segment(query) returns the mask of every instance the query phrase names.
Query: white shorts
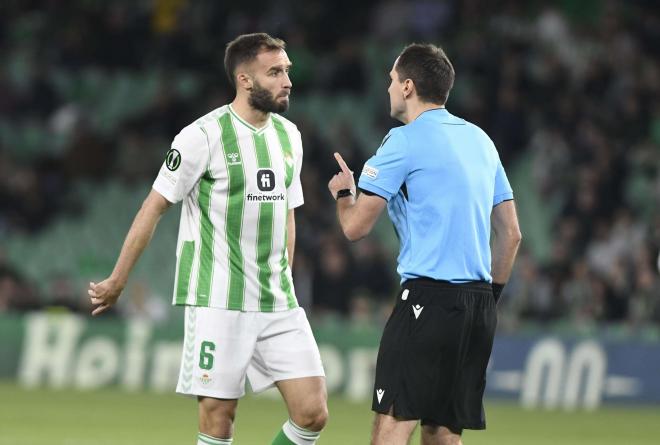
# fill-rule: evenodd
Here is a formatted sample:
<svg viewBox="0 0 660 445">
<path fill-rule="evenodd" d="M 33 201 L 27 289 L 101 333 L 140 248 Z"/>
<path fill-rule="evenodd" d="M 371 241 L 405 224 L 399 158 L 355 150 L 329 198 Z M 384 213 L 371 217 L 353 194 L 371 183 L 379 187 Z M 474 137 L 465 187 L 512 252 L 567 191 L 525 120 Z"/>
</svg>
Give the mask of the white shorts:
<svg viewBox="0 0 660 445">
<path fill-rule="evenodd" d="M 278 312 L 245 312 L 203 307 L 185 306 L 185 335 L 180 372 L 176 392 L 184 394 L 236 400 L 245 394 L 246 376 L 253 391 L 260 392 L 273 386 L 275 382 L 288 379 L 315 376 L 325 376 L 321 361 L 320 354 L 304 310 L 300 308 Z"/>
</svg>

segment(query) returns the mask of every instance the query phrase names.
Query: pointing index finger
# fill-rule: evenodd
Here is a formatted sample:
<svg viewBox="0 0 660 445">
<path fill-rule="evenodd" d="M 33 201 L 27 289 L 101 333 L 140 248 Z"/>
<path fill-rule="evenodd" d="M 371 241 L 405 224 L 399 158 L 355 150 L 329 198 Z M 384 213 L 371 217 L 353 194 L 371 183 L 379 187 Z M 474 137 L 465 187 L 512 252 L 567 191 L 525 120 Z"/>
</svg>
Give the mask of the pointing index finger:
<svg viewBox="0 0 660 445">
<path fill-rule="evenodd" d="M 104 304 L 102 304 L 98 306 L 92 311 L 92 316 L 95 316 L 105 311 L 108 307 L 108 305 Z"/>
<path fill-rule="evenodd" d="M 353 172 L 350 170 L 340 154 L 336 152 L 335 151 L 334 156 L 343 172 L 348 175 L 352 175 Z"/>
</svg>

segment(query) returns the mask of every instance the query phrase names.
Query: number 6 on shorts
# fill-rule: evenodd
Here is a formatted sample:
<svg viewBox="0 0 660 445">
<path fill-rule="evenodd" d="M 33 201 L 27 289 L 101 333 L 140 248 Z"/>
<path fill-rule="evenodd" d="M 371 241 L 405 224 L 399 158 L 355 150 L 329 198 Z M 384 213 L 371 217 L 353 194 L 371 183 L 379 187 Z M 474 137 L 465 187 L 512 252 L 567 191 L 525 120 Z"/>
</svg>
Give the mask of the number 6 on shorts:
<svg viewBox="0 0 660 445">
<path fill-rule="evenodd" d="M 214 357 L 213 356 L 212 351 L 215 351 L 215 343 L 208 341 L 203 341 L 201 344 L 200 352 L 199 367 L 205 370 L 209 370 L 213 368 Z"/>
</svg>

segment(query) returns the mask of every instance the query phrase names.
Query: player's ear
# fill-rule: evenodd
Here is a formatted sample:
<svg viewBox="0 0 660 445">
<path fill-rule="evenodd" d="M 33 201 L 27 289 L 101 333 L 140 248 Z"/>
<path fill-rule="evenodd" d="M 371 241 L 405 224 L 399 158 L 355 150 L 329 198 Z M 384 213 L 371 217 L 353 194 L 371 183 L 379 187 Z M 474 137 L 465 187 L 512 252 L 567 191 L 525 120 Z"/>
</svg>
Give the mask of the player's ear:
<svg viewBox="0 0 660 445">
<path fill-rule="evenodd" d="M 246 72 L 242 71 L 237 73 L 236 77 L 236 81 L 237 87 L 241 88 L 242 89 L 248 90 L 248 91 L 252 89 L 253 83 L 252 77 Z"/>
</svg>

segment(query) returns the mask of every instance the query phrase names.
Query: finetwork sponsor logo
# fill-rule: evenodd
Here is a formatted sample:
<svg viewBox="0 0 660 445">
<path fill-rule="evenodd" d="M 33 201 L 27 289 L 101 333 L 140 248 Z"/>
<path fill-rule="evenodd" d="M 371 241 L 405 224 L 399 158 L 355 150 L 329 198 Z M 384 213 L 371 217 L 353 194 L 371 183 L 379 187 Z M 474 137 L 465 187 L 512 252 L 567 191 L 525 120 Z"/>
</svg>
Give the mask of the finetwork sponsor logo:
<svg viewBox="0 0 660 445">
<path fill-rule="evenodd" d="M 267 202 L 280 201 L 284 201 L 285 197 L 283 193 L 282 193 L 278 195 L 257 195 L 249 193 L 247 195 L 247 200 L 250 201 Z"/>
<path fill-rule="evenodd" d="M 274 190 L 275 186 L 275 173 L 270 169 L 260 169 L 257 173 L 257 184 L 260 191 L 266 192 Z"/>
<path fill-rule="evenodd" d="M 366 164 L 365 164 L 362 171 L 362 174 L 372 179 L 374 179 L 377 177 L 379 170 Z"/>
</svg>

